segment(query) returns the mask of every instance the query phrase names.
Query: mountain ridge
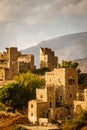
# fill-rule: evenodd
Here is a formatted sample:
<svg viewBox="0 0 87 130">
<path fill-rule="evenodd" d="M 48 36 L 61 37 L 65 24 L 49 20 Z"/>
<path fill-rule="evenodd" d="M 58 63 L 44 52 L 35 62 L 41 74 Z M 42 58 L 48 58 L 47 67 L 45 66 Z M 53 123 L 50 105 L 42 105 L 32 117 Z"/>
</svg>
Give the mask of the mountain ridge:
<svg viewBox="0 0 87 130">
<path fill-rule="evenodd" d="M 30 48 L 28 48 L 20 51 L 23 53 L 29 54 L 33 54 L 35 57 L 35 63 L 38 67 L 39 65 L 39 53 L 40 47 L 45 47 L 50 48 L 54 51 L 56 56 L 58 56 L 59 62 L 61 62 L 61 60 L 72 60 L 82 58 L 80 59 L 87 57 L 87 32 L 83 32 L 79 33 L 71 34 L 68 35 L 57 37 L 43 41 L 37 44 L 37 45 Z"/>
</svg>

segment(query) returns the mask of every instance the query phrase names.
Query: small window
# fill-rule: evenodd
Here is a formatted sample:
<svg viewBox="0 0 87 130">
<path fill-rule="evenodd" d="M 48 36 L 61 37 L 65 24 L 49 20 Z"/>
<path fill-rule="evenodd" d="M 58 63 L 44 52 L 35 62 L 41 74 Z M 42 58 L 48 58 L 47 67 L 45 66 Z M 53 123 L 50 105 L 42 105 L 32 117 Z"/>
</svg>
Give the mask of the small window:
<svg viewBox="0 0 87 130">
<path fill-rule="evenodd" d="M 71 85 L 75 83 L 75 79 L 71 79 L 73 78 L 69 79 L 69 84 Z"/>
<path fill-rule="evenodd" d="M 33 104 L 31 104 L 31 108 L 33 108 Z"/>
<path fill-rule="evenodd" d="M 60 78 L 58 78 L 58 82 L 60 83 Z"/>
<path fill-rule="evenodd" d="M 70 94 L 70 98 L 72 98 L 72 94 Z"/>
<path fill-rule="evenodd" d="M 43 98 L 42 94 L 41 97 L 40 95 L 41 99 Z"/>
<path fill-rule="evenodd" d="M 62 100 L 62 95 L 60 95 L 60 100 Z"/>
<path fill-rule="evenodd" d="M 51 83 L 51 79 L 50 77 L 50 81 Z"/>
<path fill-rule="evenodd" d="M 52 108 L 52 102 L 50 102 L 50 108 Z"/>
<path fill-rule="evenodd" d="M 31 116 L 33 116 L 33 113 L 31 113 Z"/>
</svg>

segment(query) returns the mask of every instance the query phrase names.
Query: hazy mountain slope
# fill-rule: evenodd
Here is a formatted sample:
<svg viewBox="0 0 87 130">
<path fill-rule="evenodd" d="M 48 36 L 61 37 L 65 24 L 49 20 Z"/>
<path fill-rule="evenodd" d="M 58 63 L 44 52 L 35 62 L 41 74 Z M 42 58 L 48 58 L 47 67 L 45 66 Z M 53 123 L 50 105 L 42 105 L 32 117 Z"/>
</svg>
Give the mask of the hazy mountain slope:
<svg viewBox="0 0 87 130">
<path fill-rule="evenodd" d="M 78 69 L 79 68 L 80 68 L 82 73 L 87 73 L 87 58 L 83 58 L 85 59 L 82 59 L 74 60 L 79 63 Z"/>
<path fill-rule="evenodd" d="M 26 49 L 21 51 L 23 53 L 29 53 L 34 55 L 35 57 L 35 64 L 38 65 L 39 65 L 39 51 L 40 47 L 46 47 L 50 48 L 54 51 L 55 51 L 56 56 L 60 57 L 59 58 L 59 62 L 60 61 L 63 59 L 72 59 L 70 60 L 77 59 L 87 57 L 87 32 L 83 32 L 85 33 L 80 33 L 72 34 L 64 36 L 54 38 L 49 40 L 43 41 L 36 46 L 29 48 Z"/>
</svg>

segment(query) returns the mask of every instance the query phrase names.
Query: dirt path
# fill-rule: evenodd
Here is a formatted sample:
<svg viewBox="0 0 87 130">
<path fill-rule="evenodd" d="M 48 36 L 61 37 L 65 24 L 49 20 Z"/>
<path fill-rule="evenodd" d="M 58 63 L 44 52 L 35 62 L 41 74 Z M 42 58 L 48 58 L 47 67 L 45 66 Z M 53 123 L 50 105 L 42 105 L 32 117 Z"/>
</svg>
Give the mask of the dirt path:
<svg viewBox="0 0 87 130">
<path fill-rule="evenodd" d="M 13 124 L 17 123 L 15 124 L 20 124 L 24 125 L 29 123 L 26 115 L 17 116 L 13 117 L 8 117 L 4 115 L 1 116 L 0 114 L 0 130 L 10 130 L 10 128 Z"/>
</svg>

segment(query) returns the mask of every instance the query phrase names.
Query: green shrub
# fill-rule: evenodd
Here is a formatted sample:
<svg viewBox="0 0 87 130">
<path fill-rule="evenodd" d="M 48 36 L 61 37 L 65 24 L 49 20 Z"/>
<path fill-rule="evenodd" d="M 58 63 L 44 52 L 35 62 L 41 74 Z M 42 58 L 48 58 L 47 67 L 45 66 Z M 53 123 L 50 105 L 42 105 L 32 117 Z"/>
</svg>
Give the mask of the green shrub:
<svg viewBox="0 0 87 130">
<path fill-rule="evenodd" d="M 15 124 L 12 126 L 12 130 L 28 130 L 26 128 L 20 125 Z"/>
<path fill-rule="evenodd" d="M 8 107 L 14 108 L 14 111 L 16 109 L 20 109 L 25 106 L 27 106 L 27 103 L 29 99 L 29 92 L 28 88 L 20 86 L 18 83 L 10 83 L 8 84 L 1 89 L 0 90 L 0 102 L 4 104 Z M 7 111 L 9 111 L 8 109 Z"/>
<path fill-rule="evenodd" d="M 6 106 L 2 103 L 0 101 L 0 109 L 1 111 L 5 110 Z"/>
<path fill-rule="evenodd" d="M 83 111 L 79 114 L 78 119 L 67 120 L 64 125 L 63 128 L 63 130 L 68 130 L 66 129 L 71 130 L 79 130 L 83 127 L 87 125 L 87 111 Z"/>
<path fill-rule="evenodd" d="M 9 112 L 15 113 L 15 112 L 14 108 L 10 107 L 6 107 L 6 110 L 4 111 Z"/>
</svg>

